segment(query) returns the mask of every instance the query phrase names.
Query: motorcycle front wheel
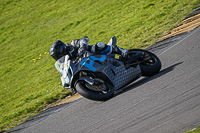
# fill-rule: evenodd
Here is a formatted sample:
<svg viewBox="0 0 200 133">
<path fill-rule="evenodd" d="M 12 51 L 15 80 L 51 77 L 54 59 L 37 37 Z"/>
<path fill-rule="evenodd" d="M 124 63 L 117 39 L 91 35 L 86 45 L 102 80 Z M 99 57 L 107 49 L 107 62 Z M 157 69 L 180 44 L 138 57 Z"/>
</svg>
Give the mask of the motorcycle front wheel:
<svg viewBox="0 0 200 133">
<path fill-rule="evenodd" d="M 105 82 L 102 85 L 98 86 L 89 85 L 87 82 L 83 81 L 78 81 L 75 86 L 76 89 L 79 94 L 88 99 L 98 101 L 105 101 L 113 97 L 114 93 L 114 88 L 112 86 Z"/>
</svg>

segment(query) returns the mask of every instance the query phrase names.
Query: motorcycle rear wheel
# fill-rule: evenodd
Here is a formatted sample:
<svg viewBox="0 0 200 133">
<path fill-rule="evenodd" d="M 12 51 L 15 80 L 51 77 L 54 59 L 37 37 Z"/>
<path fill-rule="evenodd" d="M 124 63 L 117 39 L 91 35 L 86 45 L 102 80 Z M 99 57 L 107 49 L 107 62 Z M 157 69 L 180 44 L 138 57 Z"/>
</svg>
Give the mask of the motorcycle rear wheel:
<svg viewBox="0 0 200 133">
<path fill-rule="evenodd" d="M 143 59 L 146 61 L 141 61 L 143 62 L 139 63 L 141 70 L 142 76 L 146 76 L 148 77 L 152 76 L 156 74 L 160 71 L 161 67 L 161 62 L 159 58 L 154 54 L 153 53 L 146 50 L 138 49 L 133 49 L 129 51 L 143 52 L 151 57 L 147 60 Z"/>
<path fill-rule="evenodd" d="M 75 86 L 76 89 L 79 94 L 88 99 L 98 101 L 105 101 L 113 97 L 114 93 L 114 88 L 112 86 L 105 82 L 105 83 L 106 88 L 107 86 L 106 91 L 105 90 L 101 92 L 92 90 L 86 87 L 88 86 L 85 84 L 88 84 L 84 81 L 78 81 Z"/>
</svg>

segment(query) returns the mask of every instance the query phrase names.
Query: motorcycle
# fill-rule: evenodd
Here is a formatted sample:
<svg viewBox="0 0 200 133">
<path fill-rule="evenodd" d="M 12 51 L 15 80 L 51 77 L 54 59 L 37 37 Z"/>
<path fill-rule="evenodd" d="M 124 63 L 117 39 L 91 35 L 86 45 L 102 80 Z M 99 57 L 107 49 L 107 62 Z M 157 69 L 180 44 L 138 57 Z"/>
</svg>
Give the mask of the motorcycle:
<svg viewBox="0 0 200 133">
<path fill-rule="evenodd" d="M 68 60 L 66 64 L 64 69 L 67 69 L 68 73 L 67 74 L 70 83 L 66 86 L 72 90 L 72 91 L 77 92 L 84 97 L 91 100 L 101 101 L 105 101 L 113 97 L 115 91 L 116 91 L 133 81 L 143 76 L 151 76 L 156 74 L 160 71 L 161 67 L 161 62 L 159 58 L 154 54 L 146 50 L 138 49 L 129 49 L 128 52 L 128 59 L 124 60 L 120 55 L 119 59 L 114 58 L 113 55 L 100 55 L 92 53 L 86 51 L 81 58 L 79 58 L 75 61 Z"/>
</svg>

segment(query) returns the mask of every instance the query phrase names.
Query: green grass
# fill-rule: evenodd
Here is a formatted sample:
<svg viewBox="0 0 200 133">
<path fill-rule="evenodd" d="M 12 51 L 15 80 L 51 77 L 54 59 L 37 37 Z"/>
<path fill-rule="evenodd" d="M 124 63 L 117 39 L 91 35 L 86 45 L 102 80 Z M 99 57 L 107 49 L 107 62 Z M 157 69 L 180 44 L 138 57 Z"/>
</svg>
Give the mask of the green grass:
<svg viewBox="0 0 200 133">
<path fill-rule="evenodd" d="M 60 76 L 54 67 L 54 61 L 47 53 L 52 43 L 59 39 L 67 43 L 74 39 L 80 38 L 86 35 L 90 38 L 90 44 L 94 44 L 99 41 L 108 42 L 112 36 L 116 36 L 118 39 L 118 45 L 127 48 L 145 48 L 151 45 L 159 38 L 176 25 L 183 18 L 190 13 L 191 13 L 194 8 L 200 6 L 200 0 L 170 0 L 166 1 L 162 0 L 83 0 L 85 1 L 77 0 L 22 0 L 1 0 L 0 3 L 0 132 L 8 129 L 19 124 L 23 120 L 34 115 L 42 110 L 46 105 L 64 97 L 71 92 L 63 89 L 60 80 Z"/>
<path fill-rule="evenodd" d="M 197 128 L 197 129 L 185 132 L 186 133 L 200 133 L 200 127 Z"/>
</svg>

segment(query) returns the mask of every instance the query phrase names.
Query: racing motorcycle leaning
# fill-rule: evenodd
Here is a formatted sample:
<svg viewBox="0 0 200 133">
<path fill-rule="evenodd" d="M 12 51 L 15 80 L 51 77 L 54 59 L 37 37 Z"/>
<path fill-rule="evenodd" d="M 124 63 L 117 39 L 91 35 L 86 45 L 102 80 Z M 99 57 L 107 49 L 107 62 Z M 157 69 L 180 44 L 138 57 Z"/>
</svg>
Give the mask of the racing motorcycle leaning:
<svg viewBox="0 0 200 133">
<path fill-rule="evenodd" d="M 93 100 L 100 101 L 104 101 L 109 99 L 113 96 L 115 91 L 121 88 L 131 82 L 132 82 L 142 76 L 151 76 L 156 74 L 160 71 L 161 67 L 161 63 L 158 57 L 154 54 L 146 50 L 138 49 L 129 49 L 128 52 L 128 59 L 124 60 L 123 58 L 116 59 L 113 55 L 99 55 L 94 53 L 86 52 L 80 57 L 75 61 L 68 60 L 64 65 L 64 69 L 69 73 L 65 74 L 64 80 L 67 79 L 70 81 L 67 87 L 71 89 L 72 91 L 77 92 L 84 97 Z M 114 37 L 110 39 L 115 39 Z"/>
</svg>

